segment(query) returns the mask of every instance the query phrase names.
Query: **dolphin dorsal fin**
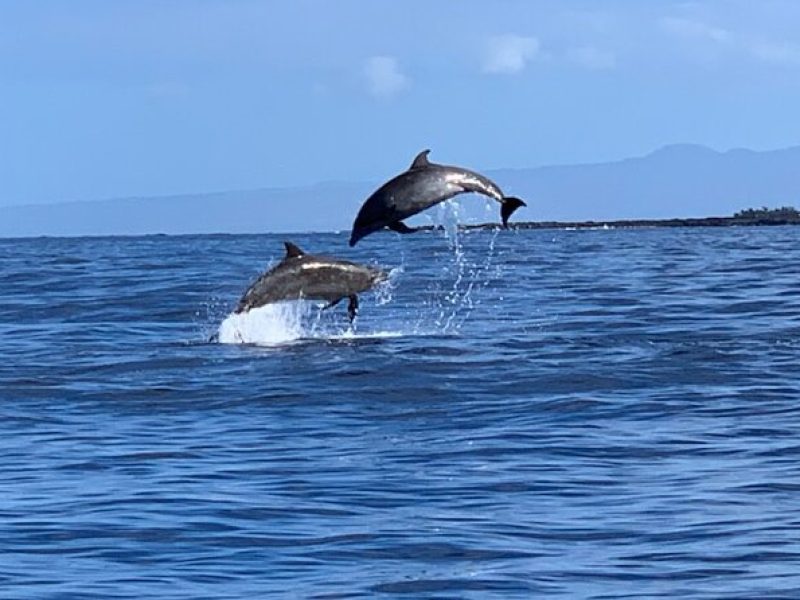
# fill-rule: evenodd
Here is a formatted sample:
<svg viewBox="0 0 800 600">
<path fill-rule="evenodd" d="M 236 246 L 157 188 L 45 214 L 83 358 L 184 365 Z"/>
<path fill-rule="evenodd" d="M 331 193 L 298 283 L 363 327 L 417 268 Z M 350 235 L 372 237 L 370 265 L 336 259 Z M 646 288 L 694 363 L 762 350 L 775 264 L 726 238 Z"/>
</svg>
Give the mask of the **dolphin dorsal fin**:
<svg viewBox="0 0 800 600">
<path fill-rule="evenodd" d="M 425 149 L 418 154 L 413 161 L 409 169 L 413 169 L 422 168 L 426 167 L 430 165 L 427 156 L 430 152 L 430 149 Z"/>
<path fill-rule="evenodd" d="M 302 256 L 306 253 L 302 250 L 296 245 L 289 241 L 285 241 L 284 243 L 286 250 L 286 254 L 285 258 L 293 258 Z"/>
</svg>

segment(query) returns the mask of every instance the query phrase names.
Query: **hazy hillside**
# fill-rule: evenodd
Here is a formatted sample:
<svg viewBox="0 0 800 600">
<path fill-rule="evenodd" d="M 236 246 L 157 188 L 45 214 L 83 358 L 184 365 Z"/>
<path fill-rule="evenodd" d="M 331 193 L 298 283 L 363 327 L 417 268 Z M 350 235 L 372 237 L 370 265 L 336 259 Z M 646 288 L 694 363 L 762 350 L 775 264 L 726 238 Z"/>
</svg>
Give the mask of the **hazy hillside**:
<svg viewBox="0 0 800 600">
<path fill-rule="evenodd" d="M 608 163 L 497 171 L 492 174 L 506 191 L 533 200 L 532 209 L 523 218 L 533 220 L 586 220 L 721 216 L 731 215 L 742 208 L 766 205 L 800 204 L 800 147 L 763 152 L 740 149 L 720 153 L 699 145 L 674 145 L 665 147 L 646 156 Z"/>
<path fill-rule="evenodd" d="M 326 183 L 308 187 L 285 189 L 268 189 L 146 198 L 132 198 L 44 205 L 18 206 L 0 209 L 4 216 L 0 223 L 0 236 L 131 234 L 164 233 L 174 234 L 193 233 L 252 233 L 294 231 L 326 231 L 334 229 L 333 220 L 343 228 L 350 217 L 343 216 L 355 212 L 371 186 L 367 184 Z M 331 214 L 339 217 L 331 220 Z"/>
<path fill-rule="evenodd" d="M 530 205 L 516 214 L 516 220 L 570 220 L 723 216 L 751 206 L 800 205 L 800 147 L 764 152 L 733 150 L 722 153 L 697 145 L 672 145 L 642 157 L 607 163 L 487 171 L 508 193 L 524 197 Z M 302 188 L 241 191 L 153 198 L 124 199 L 2 208 L 0 236 L 170 233 L 314 231 L 348 229 L 362 201 L 378 182 L 368 183 L 324 183 Z M 465 220 L 498 220 L 498 208 L 467 197 L 463 203 Z"/>
</svg>

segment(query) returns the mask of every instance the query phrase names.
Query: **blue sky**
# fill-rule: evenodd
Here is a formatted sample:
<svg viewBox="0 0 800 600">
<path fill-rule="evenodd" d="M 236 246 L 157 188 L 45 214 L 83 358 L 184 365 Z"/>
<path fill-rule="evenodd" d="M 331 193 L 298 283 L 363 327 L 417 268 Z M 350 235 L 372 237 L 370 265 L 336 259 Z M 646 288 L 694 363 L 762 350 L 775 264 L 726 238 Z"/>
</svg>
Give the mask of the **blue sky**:
<svg viewBox="0 0 800 600">
<path fill-rule="evenodd" d="M 601 161 L 643 154 L 667 143 L 692 142 L 717 147 L 776 148 L 800 144 L 800 3 L 789 0 L 672 2 L 666 1 L 395 1 L 137 0 L 91 1 L 5 0 L 0 3 L 0 205 L 52 202 L 302 185 L 327 180 L 378 181 L 402 169 L 419 149 L 431 147 L 436 159 L 480 169 Z"/>
</svg>

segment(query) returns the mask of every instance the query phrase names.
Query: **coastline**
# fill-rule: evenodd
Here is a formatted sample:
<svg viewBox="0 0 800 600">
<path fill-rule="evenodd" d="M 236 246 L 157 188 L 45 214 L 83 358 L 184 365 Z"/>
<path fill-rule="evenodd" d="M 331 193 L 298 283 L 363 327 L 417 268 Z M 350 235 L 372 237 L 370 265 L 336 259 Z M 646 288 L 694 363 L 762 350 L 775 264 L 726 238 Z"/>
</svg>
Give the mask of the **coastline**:
<svg viewBox="0 0 800 600">
<path fill-rule="evenodd" d="M 570 221 L 526 221 L 511 223 L 508 227 L 518 229 L 625 229 L 642 228 L 710 227 L 759 226 L 771 226 L 800 225 L 800 218 L 787 217 L 783 218 L 709 217 L 697 218 L 641 219 Z M 460 225 L 461 229 L 491 229 L 498 226 L 497 222 L 477 224 Z M 441 229 L 441 226 L 421 226 L 420 229 Z"/>
</svg>

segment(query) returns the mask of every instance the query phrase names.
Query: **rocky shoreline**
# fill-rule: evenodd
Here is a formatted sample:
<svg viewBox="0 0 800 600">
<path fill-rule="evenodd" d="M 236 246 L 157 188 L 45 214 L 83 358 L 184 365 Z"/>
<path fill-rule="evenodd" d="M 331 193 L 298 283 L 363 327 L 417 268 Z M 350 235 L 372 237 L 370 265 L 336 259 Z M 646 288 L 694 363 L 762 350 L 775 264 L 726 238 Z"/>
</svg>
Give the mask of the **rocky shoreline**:
<svg viewBox="0 0 800 600">
<path fill-rule="evenodd" d="M 706 217 L 702 218 L 646 219 L 601 221 L 559 222 L 554 221 L 532 222 L 521 222 L 514 225 L 521 229 L 550 229 L 554 228 L 565 229 L 629 228 L 680 227 L 715 227 L 800 225 L 800 218 L 754 218 L 756 219 L 734 217 Z"/>
<path fill-rule="evenodd" d="M 650 228 L 701 227 L 763 226 L 800 225 L 800 217 L 766 218 L 749 218 L 732 216 L 734 217 L 676 218 L 668 219 L 645 219 L 582 221 L 563 221 L 518 222 L 509 224 L 511 228 L 522 229 L 615 229 Z M 461 225 L 462 229 L 491 229 L 497 227 L 496 222 L 470 225 Z M 424 226 L 420 229 L 442 229 L 442 226 Z"/>
</svg>

